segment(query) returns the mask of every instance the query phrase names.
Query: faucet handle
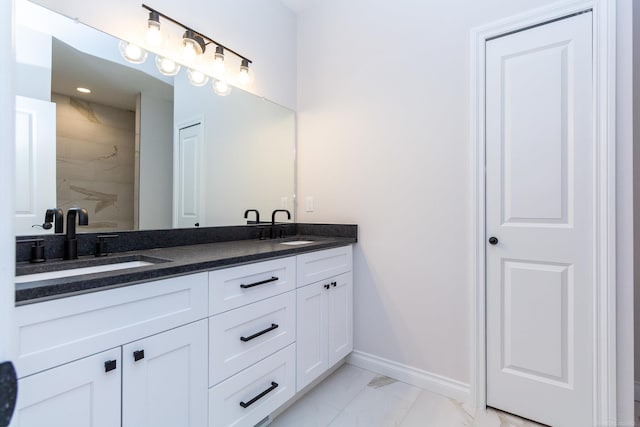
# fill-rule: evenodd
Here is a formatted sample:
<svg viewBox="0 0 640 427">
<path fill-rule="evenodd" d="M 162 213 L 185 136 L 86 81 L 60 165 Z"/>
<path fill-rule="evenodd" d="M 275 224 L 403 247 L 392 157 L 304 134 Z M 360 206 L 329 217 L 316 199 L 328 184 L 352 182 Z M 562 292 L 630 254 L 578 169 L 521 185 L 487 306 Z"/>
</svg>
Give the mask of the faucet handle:
<svg viewBox="0 0 640 427">
<path fill-rule="evenodd" d="M 97 237 L 96 250 L 95 257 L 99 257 L 106 256 L 110 253 L 108 253 L 107 243 L 106 239 L 109 239 L 118 237 L 118 235 L 98 235 Z"/>
</svg>

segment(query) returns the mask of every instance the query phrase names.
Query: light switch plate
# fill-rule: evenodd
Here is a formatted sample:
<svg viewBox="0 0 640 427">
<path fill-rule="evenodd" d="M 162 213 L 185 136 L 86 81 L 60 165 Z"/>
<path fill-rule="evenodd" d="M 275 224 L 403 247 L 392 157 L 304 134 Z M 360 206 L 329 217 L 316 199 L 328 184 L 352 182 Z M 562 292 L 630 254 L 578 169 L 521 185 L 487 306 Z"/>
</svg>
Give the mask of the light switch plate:
<svg viewBox="0 0 640 427">
<path fill-rule="evenodd" d="M 314 200 L 312 196 L 307 196 L 306 199 L 306 212 L 313 212 L 314 210 Z"/>
</svg>

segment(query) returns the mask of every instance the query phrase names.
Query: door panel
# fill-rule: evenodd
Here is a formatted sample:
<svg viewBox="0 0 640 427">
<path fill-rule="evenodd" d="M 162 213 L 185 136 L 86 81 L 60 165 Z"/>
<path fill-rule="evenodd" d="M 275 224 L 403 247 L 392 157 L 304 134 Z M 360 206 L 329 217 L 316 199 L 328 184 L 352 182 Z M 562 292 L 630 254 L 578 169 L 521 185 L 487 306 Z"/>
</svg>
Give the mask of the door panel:
<svg viewBox="0 0 640 427">
<path fill-rule="evenodd" d="M 15 167 L 16 174 L 15 211 L 15 235 L 52 234 L 53 230 L 48 231 L 31 227 L 43 223 L 46 209 L 57 207 L 56 196 L 56 125 L 55 121 L 56 107 L 54 103 L 24 97 L 16 96 L 16 124 Z"/>
<path fill-rule="evenodd" d="M 568 82 L 568 41 L 519 53 L 502 58 L 503 78 L 502 97 L 504 132 L 502 148 L 503 174 L 503 223 L 567 223 L 567 186 L 569 167 L 567 159 L 568 134 L 563 117 L 567 108 L 570 86 Z M 535 146 L 535 151 L 528 149 Z"/>
<path fill-rule="evenodd" d="M 572 292 L 569 293 L 572 267 L 568 266 L 503 260 L 503 303 L 504 309 L 502 321 L 504 327 L 502 339 L 502 356 L 504 369 L 512 374 L 544 380 L 550 379 L 567 383 L 567 366 L 568 362 L 567 343 L 573 341 L 573 334 L 568 331 L 568 313 L 572 312 Z M 544 310 L 539 309 L 544 306 Z"/>
<path fill-rule="evenodd" d="M 486 235 L 498 237 L 497 245 L 487 244 L 486 266 L 487 282 L 487 405 L 558 427 L 591 425 L 592 410 L 593 318 L 592 308 L 594 289 L 593 257 L 594 243 L 594 158 L 592 77 L 591 12 L 579 15 L 488 41 L 486 50 Z"/>
</svg>

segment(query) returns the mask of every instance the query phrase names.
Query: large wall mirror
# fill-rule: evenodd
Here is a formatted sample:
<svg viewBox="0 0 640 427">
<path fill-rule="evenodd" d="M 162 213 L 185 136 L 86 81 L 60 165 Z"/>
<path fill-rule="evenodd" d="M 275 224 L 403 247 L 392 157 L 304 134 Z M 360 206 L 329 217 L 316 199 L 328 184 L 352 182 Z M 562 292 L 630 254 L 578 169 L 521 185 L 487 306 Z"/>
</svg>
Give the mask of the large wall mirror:
<svg viewBox="0 0 640 427">
<path fill-rule="evenodd" d="M 183 71 L 173 77 L 164 76 L 157 71 L 151 54 L 144 64 L 130 64 L 120 56 L 118 39 L 25 0 L 17 0 L 16 5 L 17 112 L 16 117 L 16 235 L 23 235 L 53 232 L 38 229 L 47 208 L 85 207 L 89 212 L 89 226 L 80 230 L 90 232 L 247 224 L 243 214 L 246 209 L 259 209 L 264 216 L 276 209 L 289 209 L 294 215 L 295 112 L 237 88 L 224 97 L 216 94 L 210 84 L 202 87 L 192 86 Z"/>
</svg>

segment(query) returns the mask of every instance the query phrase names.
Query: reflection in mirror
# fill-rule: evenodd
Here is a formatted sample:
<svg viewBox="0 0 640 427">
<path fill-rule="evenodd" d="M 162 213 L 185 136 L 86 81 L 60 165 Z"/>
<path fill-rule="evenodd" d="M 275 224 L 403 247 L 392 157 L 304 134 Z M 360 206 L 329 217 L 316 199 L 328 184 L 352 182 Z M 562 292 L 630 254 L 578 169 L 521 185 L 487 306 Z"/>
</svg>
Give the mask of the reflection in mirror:
<svg viewBox="0 0 640 427">
<path fill-rule="evenodd" d="M 217 96 L 211 84 L 201 87 L 192 86 L 184 71 L 173 77 L 163 76 L 156 70 L 152 53 L 144 64 L 131 64 L 122 59 L 118 50 L 119 40 L 24 0 L 16 3 L 17 110 L 16 169 L 17 194 L 16 235 L 52 233 L 32 226 L 42 224 L 46 208 L 80 206 L 89 209 L 89 225 L 81 231 L 106 231 L 204 226 L 245 224 L 244 209 L 259 208 L 265 217 L 274 209 L 285 208 L 294 211 L 295 114 L 290 110 L 236 88 L 227 96 Z M 87 88 L 91 93 L 80 93 L 78 88 Z"/>
</svg>

